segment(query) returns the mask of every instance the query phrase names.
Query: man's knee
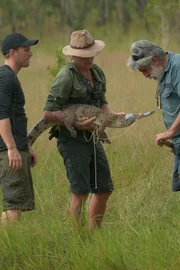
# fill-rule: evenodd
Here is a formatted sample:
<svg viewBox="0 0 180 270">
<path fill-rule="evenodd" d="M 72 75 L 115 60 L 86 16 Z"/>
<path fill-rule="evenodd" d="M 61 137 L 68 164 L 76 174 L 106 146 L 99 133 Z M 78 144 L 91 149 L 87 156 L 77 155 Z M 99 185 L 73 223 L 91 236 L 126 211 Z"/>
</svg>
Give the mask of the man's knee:
<svg viewBox="0 0 180 270">
<path fill-rule="evenodd" d="M 77 201 L 75 202 L 84 203 L 87 199 L 89 194 L 73 194 L 72 201 Z"/>
<path fill-rule="evenodd" d="M 3 226 L 6 226 L 7 224 L 7 222 L 14 223 L 16 223 L 20 218 L 20 216 L 22 212 L 21 210 L 6 210 L 8 211 L 3 211 L 1 217 L 1 221 Z"/>
<path fill-rule="evenodd" d="M 113 192 L 108 192 L 104 193 L 94 193 L 93 196 L 95 198 L 98 200 L 103 201 L 107 201 L 110 196 L 112 193 Z"/>
</svg>

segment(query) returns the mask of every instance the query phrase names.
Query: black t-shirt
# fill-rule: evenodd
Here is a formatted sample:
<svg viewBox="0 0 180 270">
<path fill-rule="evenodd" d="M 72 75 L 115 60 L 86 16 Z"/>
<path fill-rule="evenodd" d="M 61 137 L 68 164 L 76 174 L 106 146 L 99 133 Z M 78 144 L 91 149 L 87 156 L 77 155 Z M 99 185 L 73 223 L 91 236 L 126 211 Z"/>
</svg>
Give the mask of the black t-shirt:
<svg viewBox="0 0 180 270">
<path fill-rule="evenodd" d="M 25 99 L 24 94 L 19 81 L 15 72 L 7 65 L 2 65 L 4 66 L 0 66 L 0 120 L 8 118 L 10 119 L 12 132 L 15 141 L 17 146 L 18 150 L 22 151 L 26 151 L 28 149 L 27 126 L 27 119 L 24 108 L 25 103 Z M 1 136 L 0 137 L 0 150 L 6 150 L 7 148 Z"/>
</svg>

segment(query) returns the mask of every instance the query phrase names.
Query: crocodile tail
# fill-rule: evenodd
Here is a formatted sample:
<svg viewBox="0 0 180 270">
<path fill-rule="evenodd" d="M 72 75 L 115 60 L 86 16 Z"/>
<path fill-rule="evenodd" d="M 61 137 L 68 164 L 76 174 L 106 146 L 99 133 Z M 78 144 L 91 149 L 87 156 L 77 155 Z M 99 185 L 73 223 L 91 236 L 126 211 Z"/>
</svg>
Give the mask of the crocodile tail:
<svg viewBox="0 0 180 270">
<path fill-rule="evenodd" d="M 36 125 L 32 127 L 28 133 L 27 137 L 28 137 L 29 143 L 32 147 L 33 144 L 42 133 L 49 128 L 53 126 L 53 124 L 49 122 L 48 122 L 43 118 L 35 124 Z"/>
</svg>

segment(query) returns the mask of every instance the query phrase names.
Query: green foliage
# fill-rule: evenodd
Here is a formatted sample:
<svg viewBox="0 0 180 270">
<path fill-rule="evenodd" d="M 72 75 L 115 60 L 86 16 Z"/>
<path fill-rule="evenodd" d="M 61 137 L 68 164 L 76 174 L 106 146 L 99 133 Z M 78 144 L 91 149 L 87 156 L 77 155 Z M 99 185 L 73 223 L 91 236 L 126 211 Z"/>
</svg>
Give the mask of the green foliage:
<svg viewBox="0 0 180 270">
<path fill-rule="evenodd" d="M 145 9 L 145 17 L 150 31 L 155 32 L 159 35 L 161 36 L 163 45 L 166 46 L 167 40 L 171 30 L 173 30 L 173 26 L 175 25 L 178 20 L 179 16 L 178 12 L 180 7 L 180 3 L 179 0 L 166 1 L 162 0 L 150 0 L 147 5 Z"/>
<path fill-rule="evenodd" d="M 153 32 L 154 35 L 161 35 L 164 39 L 173 29 L 173 34 L 177 32 L 177 38 L 179 35 L 180 23 L 179 19 L 180 13 L 180 5 L 179 0 L 166 1 L 162 0 L 101 0 L 97 1 L 93 0 L 89 1 L 79 0 L 34 0 L 30 1 L 26 0 L 0 0 L 0 8 L 1 22 L 0 26 L 2 29 L 13 24 L 13 29 L 17 31 L 25 31 L 30 30 L 37 31 L 41 37 L 48 33 L 50 35 L 55 32 L 67 34 L 69 35 L 72 31 L 84 28 L 98 30 L 102 35 L 107 36 L 110 26 L 113 33 L 116 34 L 116 29 L 120 29 L 120 32 L 127 33 L 133 26 L 135 30 L 146 30 Z"/>
<path fill-rule="evenodd" d="M 38 163 L 32 170 L 34 183 L 36 203 L 36 210 L 28 213 L 23 213 L 20 222 L 14 227 L 9 227 L 5 232 L 0 224 L 0 270 L 7 270 L 180 270 L 180 240 L 179 236 L 180 224 L 180 193 L 171 193 L 171 173 L 173 156 L 168 149 L 155 146 L 154 141 L 154 135 L 165 129 L 162 120 L 161 113 L 158 109 L 155 115 L 124 129 L 106 129 L 113 144 L 104 147 L 108 158 L 115 187 L 114 191 L 108 202 L 106 211 L 101 230 L 92 232 L 88 232 L 88 204 L 85 213 L 85 225 L 74 226 L 69 219 L 69 208 L 71 195 L 63 161 L 56 148 L 55 140 L 48 141 L 48 131 L 42 134 L 33 147 L 38 157 Z M 103 69 L 106 75 L 108 88 L 107 97 L 111 108 L 115 111 L 121 111 L 137 113 L 155 109 L 156 104 L 154 94 L 157 83 L 153 80 L 147 80 L 139 73 L 130 72 L 126 67 L 129 51 L 125 53 L 120 42 L 116 46 L 116 52 L 103 51 L 95 60 Z M 47 46 L 47 42 L 42 42 L 39 50 L 39 45 L 33 47 L 33 55 L 30 68 L 24 70 L 19 74 L 26 98 L 26 111 L 29 119 L 28 124 L 30 129 L 41 117 L 43 109 L 47 96 L 47 86 L 49 82 L 49 72 L 46 67 L 54 61 L 54 54 L 55 40 L 50 39 L 48 43 L 54 47 L 47 47 L 44 51 L 43 46 Z M 130 40 L 124 34 L 123 39 L 125 49 L 129 48 Z M 108 48 L 115 40 L 112 35 L 108 42 Z M 176 48 L 178 51 L 179 45 L 171 42 L 171 49 Z M 2 200 L 2 195 L 0 191 L 0 200 Z M 58 40 L 56 47 L 60 46 Z"/>
<path fill-rule="evenodd" d="M 2 16 L 1 14 L 2 22 L 6 24 L 10 22 L 13 14 L 13 7 L 15 7 L 16 13 L 16 15 L 19 21 L 25 20 L 27 13 L 23 6 L 21 5 L 20 1 L 16 0 L 6 1 L 8 0 L 0 0 L 0 8 L 2 11 Z"/>
<path fill-rule="evenodd" d="M 50 72 L 51 77 L 54 78 L 62 67 L 64 66 L 65 62 L 65 58 L 61 51 L 63 50 L 59 48 L 59 49 L 56 50 L 56 65 L 53 67 L 48 67 L 48 68 Z"/>
<path fill-rule="evenodd" d="M 68 214 L 70 194 L 63 164 L 60 160 L 59 154 L 53 149 L 43 149 L 39 146 L 36 150 L 40 158 L 38 167 L 33 169 L 37 209 L 31 213 L 24 213 L 19 224 L 15 228 L 8 227 L 5 232 L 1 227 L 0 234 L 0 270 L 18 270 L 22 269 L 31 270 L 61 270 L 130 270 L 165 270 L 179 270 L 180 264 L 179 250 L 180 246 L 179 234 L 180 226 L 179 218 L 180 214 L 179 197 L 170 193 L 169 189 L 167 172 L 170 168 L 169 160 L 164 164 L 167 153 L 160 153 L 151 151 L 152 147 L 144 147 L 145 139 L 142 146 L 138 148 L 134 160 L 133 155 L 136 145 L 131 142 L 121 146 L 121 153 L 117 151 L 118 145 L 114 144 L 107 152 L 115 182 L 116 190 L 109 201 L 103 227 L 100 231 L 89 232 L 86 219 L 84 226 L 71 224 Z"/>
</svg>

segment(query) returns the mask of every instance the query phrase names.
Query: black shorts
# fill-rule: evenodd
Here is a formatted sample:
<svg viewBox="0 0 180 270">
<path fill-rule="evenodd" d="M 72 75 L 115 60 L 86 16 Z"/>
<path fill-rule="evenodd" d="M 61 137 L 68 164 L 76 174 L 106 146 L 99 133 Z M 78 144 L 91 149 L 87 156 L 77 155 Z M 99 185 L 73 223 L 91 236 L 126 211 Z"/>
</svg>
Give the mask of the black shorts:
<svg viewBox="0 0 180 270">
<path fill-rule="evenodd" d="M 92 142 L 88 143 L 68 137 L 64 137 L 58 144 L 58 149 L 64 161 L 68 178 L 70 183 L 71 192 L 74 194 L 86 194 L 90 192 L 93 193 L 103 193 L 112 192 L 114 189 L 111 177 L 108 161 L 105 153 L 103 147 L 99 141 L 95 146 Z"/>
</svg>

